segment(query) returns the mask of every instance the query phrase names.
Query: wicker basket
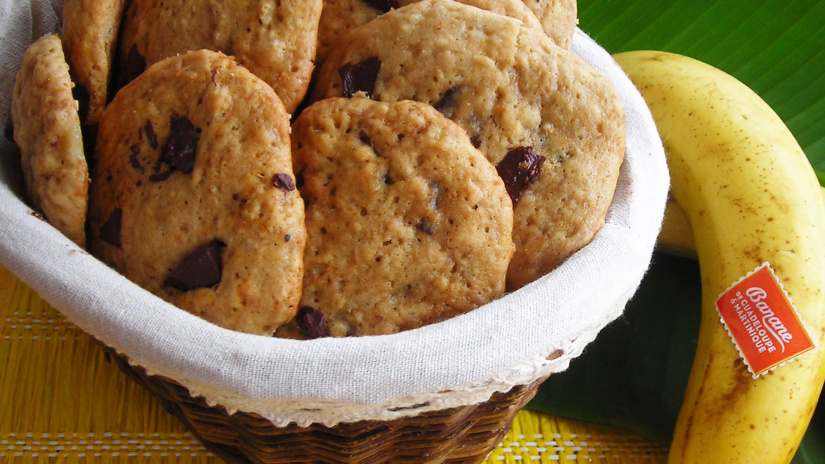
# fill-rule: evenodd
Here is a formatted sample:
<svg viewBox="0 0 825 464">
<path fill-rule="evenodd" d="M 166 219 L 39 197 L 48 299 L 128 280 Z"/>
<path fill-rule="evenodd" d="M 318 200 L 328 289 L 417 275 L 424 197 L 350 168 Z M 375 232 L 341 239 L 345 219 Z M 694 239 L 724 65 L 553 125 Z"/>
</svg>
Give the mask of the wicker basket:
<svg viewBox="0 0 825 464">
<path fill-rule="evenodd" d="M 542 380 L 564 369 L 607 324 L 619 316 L 647 270 L 664 210 L 669 178 L 660 139 L 643 99 L 610 56 L 580 30 L 570 47 L 619 85 L 628 118 L 628 149 L 607 223 L 593 242 L 549 274 L 522 289 L 462 316 L 413 331 L 387 336 L 300 341 L 251 336 L 222 329 L 160 300 L 127 280 L 71 243 L 45 222 L 37 218 L 22 200 L 21 185 L 9 144 L 0 141 L 0 209 L 0 261 L 78 327 L 100 342 L 121 370 L 157 397 L 163 406 L 185 424 L 211 451 L 229 461 L 365 463 L 394 462 L 480 462 L 497 446 L 517 412 L 532 398 Z"/>
<path fill-rule="evenodd" d="M 537 388 L 546 378 L 539 379 L 528 385 L 517 386 L 506 392 L 496 393 L 486 402 L 420 414 L 415 416 L 387 421 L 363 421 L 339 424 L 332 427 L 314 424 L 305 428 L 294 424 L 279 428 L 259 415 L 242 412 L 230 414 L 222 406 L 210 406 L 201 398 L 192 397 L 187 389 L 173 380 L 157 375 L 150 375 L 141 367 L 132 365 L 114 350 L 102 345 L 108 356 L 126 375 L 157 398 L 162 407 L 177 418 L 212 452 L 228 462 L 249 463 L 371 463 L 477 463 L 483 461 L 503 438 L 515 416 L 535 395 Z"/>
</svg>

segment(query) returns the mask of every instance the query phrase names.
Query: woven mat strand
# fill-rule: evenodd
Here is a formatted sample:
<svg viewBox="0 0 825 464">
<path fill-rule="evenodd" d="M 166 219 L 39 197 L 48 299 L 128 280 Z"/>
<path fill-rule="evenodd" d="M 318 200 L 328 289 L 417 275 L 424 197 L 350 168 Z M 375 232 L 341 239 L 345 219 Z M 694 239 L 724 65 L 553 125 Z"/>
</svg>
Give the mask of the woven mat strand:
<svg viewBox="0 0 825 464">
<path fill-rule="evenodd" d="M 173 417 L 164 411 L 148 393 L 132 382 L 107 360 L 102 349 L 5 268 L 0 265 L 0 463 L 41 462 L 94 463 L 149 463 L 153 462 L 218 463 L 219 459 L 212 455 Z M 618 429 L 568 420 L 524 410 L 516 417 L 506 437 L 487 459 L 486 463 L 551 462 L 639 463 L 653 464 L 666 461 L 666 449 Z"/>
</svg>

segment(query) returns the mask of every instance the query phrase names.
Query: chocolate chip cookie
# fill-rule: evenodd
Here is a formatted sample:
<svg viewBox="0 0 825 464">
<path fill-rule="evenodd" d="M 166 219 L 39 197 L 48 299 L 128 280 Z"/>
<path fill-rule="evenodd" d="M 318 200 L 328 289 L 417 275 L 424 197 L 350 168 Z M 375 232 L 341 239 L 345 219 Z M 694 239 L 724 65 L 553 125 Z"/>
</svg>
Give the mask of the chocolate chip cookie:
<svg viewBox="0 0 825 464">
<path fill-rule="evenodd" d="M 325 99 L 306 108 L 293 124 L 293 152 L 296 172 L 303 181 L 301 191 L 306 203 L 307 244 L 301 309 L 294 323 L 305 337 L 370 335 L 393 333 L 437 322 L 468 311 L 504 295 L 506 270 L 514 247 L 512 239 L 512 203 L 494 167 L 479 152 L 462 129 L 428 105 L 410 101 L 388 103 L 357 97 Z"/>
<path fill-rule="evenodd" d="M 24 55 L 21 67 L 17 73 L 11 103 L 14 139 L 20 149 L 24 183 L 33 208 L 41 213 L 46 220 L 79 246 L 86 247 L 85 225 L 87 211 L 89 175 L 85 156 L 77 104 L 72 95 L 73 87 L 60 38 L 57 34 L 49 34 L 38 39 L 28 47 Z"/>
<path fill-rule="evenodd" d="M 516 250 L 508 275 L 508 288 L 516 289 L 548 272 L 589 242 L 603 225 L 607 209 L 611 203 L 624 153 L 624 114 L 620 97 L 613 85 L 579 57 L 553 43 L 545 34 L 507 17 L 447 0 L 425 0 L 387 13 L 351 31 L 333 51 L 320 70 L 313 100 L 339 96 L 365 95 L 380 101 L 414 100 L 428 103 L 461 126 L 490 162 L 498 168 L 514 204 L 514 236 Z"/>
<path fill-rule="evenodd" d="M 420 0 L 324 0 L 318 33 L 318 46 L 316 63 L 320 66 L 328 55 L 346 32 L 367 22 L 393 9 L 397 9 Z M 534 1 L 526 0 L 523 4 L 522 0 L 458 0 L 459 2 L 518 19 L 530 27 L 543 28 L 535 14 L 528 9 L 525 3 Z"/>
<path fill-rule="evenodd" d="M 92 127 L 96 127 L 107 101 L 112 73 L 112 67 L 122 14 L 124 0 L 65 0 L 63 11 L 63 19 L 61 36 L 73 79 L 76 85 L 75 92 L 79 102 L 82 123 Z"/>
<path fill-rule="evenodd" d="M 95 155 L 89 217 L 90 251 L 140 286 L 186 310 L 225 328 L 256 334 L 272 335 L 277 327 L 293 318 L 299 302 L 306 237 L 303 202 L 296 188 L 291 159 L 289 117 L 276 93 L 269 85 L 223 53 L 199 50 L 159 61 L 119 91 L 102 115 Z"/>
<path fill-rule="evenodd" d="M 273 87 L 289 113 L 294 111 L 305 94 L 311 77 L 316 49 L 318 24 L 321 12 L 322 0 L 182 0 L 132 0 L 125 14 L 120 49 L 121 69 L 127 81 L 142 71 L 144 67 L 165 58 L 192 50 L 204 49 L 216 50 L 235 57 L 237 61 Z"/>
</svg>

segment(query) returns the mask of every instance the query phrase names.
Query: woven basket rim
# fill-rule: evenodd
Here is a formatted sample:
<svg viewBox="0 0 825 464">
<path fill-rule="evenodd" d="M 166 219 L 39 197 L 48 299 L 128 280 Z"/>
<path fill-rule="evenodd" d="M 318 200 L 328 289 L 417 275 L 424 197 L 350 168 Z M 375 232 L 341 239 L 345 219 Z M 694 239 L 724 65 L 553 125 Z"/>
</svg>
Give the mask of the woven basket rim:
<svg viewBox="0 0 825 464">
<path fill-rule="evenodd" d="M 540 385 L 547 378 L 540 378 L 528 385 L 513 386 L 507 391 L 496 393 L 486 402 L 424 413 L 414 416 L 404 416 L 393 420 L 373 421 L 361 420 L 329 426 L 315 424 L 304 426 L 293 424 L 278 426 L 253 413 L 230 413 L 220 405 L 209 406 L 202 398 L 192 397 L 187 389 L 172 379 L 148 374 L 142 367 L 131 365 L 125 357 L 98 341 L 110 361 L 111 360 L 131 379 L 151 393 L 169 413 L 181 420 L 206 448 L 228 462 L 270 462 L 274 463 L 319 462 L 354 464 L 364 462 L 408 462 L 416 464 L 450 462 L 481 462 L 504 437 L 516 415 L 534 396 Z"/>
</svg>

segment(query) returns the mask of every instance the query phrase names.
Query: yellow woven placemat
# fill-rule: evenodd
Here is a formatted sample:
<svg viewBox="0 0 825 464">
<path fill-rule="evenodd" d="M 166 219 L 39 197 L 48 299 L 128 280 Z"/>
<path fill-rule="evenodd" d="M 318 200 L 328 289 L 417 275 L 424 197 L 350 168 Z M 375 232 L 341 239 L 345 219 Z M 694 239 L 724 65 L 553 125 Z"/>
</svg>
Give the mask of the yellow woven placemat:
<svg viewBox="0 0 825 464">
<path fill-rule="evenodd" d="M 219 459 L 204 449 L 177 419 L 165 412 L 150 394 L 132 382 L 113 364 L 108 362 L 101 347 L 49 305 L 4 267 L 0 266 L 0 463 L 64 463 L 168 462 L 191 463 L 218 463 Z M 516 417 L 506 437 L 487 459 L 487 463 L 547 462 L 658 463 L 665 461 L 666 449 L 635 435 L 613 428 L 567 420 L 523 410 Z"/>
</svg>

